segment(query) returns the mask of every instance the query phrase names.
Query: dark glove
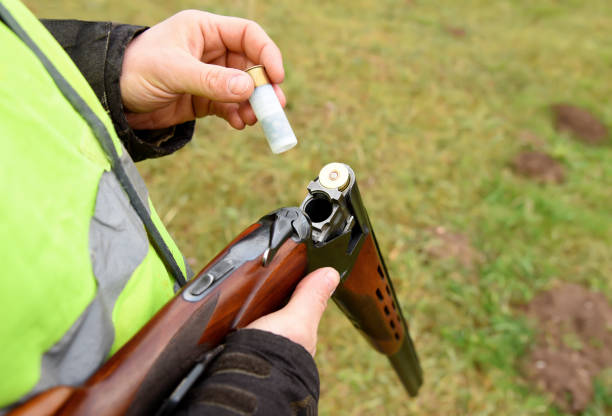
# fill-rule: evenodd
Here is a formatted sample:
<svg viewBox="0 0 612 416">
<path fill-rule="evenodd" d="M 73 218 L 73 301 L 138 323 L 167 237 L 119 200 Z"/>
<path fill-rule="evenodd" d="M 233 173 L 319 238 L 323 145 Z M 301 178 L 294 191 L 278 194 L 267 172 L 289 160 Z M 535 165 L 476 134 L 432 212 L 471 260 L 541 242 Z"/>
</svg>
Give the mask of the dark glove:
<svg viewBox="0 0 612 416">
<path fill-rule="evenodd" d="M 209 365 L 203 376 L 195 384 L 179 405 L 175 415 L 186 416 L 205 415 L 226 416 L 249 415 L 266 416 L 297 415 L 312 416 L 317 415 L 317 406 L 319 394 L 319 381 L 317 368 L 311 355 L 301 346 L 283 337 L 264 331 L 253 329 L 242 329 L 228 336 L 223 351 Z"/>
</svg>

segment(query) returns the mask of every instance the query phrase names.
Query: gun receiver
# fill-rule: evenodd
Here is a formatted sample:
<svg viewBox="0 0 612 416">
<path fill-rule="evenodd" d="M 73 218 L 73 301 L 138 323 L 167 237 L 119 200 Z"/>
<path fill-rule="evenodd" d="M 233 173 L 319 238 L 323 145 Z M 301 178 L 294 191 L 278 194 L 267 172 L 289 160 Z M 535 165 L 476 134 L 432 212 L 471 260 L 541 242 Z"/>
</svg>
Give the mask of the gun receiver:
<svg viewBox="0 0 612 416">
<path fill-rule="evenodd" d="M 309 184 L 307 196 L 300 207 L 282 208 L 264 217 L 241 233 L 147 323 L 141 330 L 80 387 L 57 386 L 40 394 L 12 411 L 12 415 L 129 415 L 152 414 L 159 410 L 165 397 L 170 397 L 161 409 L 168 410 L 175 406 L 189 386 L 203 370 L 202 362 L 207 353 L 217 346 L 229 332 L 246 326 L 257 318 L 279 309 L 289 297 L 297 284 L 308 272 L 324 266 L 334 267 L 341 274 L 341 281 L 333 296 L 335 302 L 373 347 L 387 356 L 409 394 L 415 396 L 422 382 L 422 374 L 416 353 L 365 208 L 362 202 L 353 170 L 345 164 L 334 163 L 324 166 L 317 178 Z"/>
</svg>

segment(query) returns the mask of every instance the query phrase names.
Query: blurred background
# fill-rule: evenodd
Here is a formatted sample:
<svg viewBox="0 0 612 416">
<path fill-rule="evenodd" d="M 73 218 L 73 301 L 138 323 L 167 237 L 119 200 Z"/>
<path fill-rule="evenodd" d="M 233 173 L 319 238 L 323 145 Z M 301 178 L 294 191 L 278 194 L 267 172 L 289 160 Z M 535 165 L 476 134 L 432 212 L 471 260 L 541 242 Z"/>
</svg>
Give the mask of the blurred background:
<svg viewBox="0 0 612 416">
<path fill-rule="evenodd" d="M 170 157 L 138 164 L 159 212 L 194 269 L 199 270 L 239 232 L 265 214 L 281 206 L 296 206 L 305 197 L 307 184 L 327 162 L 342 161 L 353 167 L 424 368 L 425 382 L 417 399 L 407 397 L 385 358 L 372 350 L 333 304 L 322 321 L 317 357 L 321 380 L 320 415 L 512 415 L 612 414 L 612 355 L 612 139 L 612 2 L 604 0 L 477 1 L 369 0 L 301 2 L 157 0 L 137 3 L 120 0 L 25 0 L 38 17 L 103 20 L 152 25 L 182 9 L 194 8 L 256 20 L 283 50 L 286 76 L 287 113 L 300 142 L 296 148 L 280 156 L 271 154 L 259 125 L 235 132 L 218 118 L 199 121 L 195 139 L 185 148 Z"/>
</svg>

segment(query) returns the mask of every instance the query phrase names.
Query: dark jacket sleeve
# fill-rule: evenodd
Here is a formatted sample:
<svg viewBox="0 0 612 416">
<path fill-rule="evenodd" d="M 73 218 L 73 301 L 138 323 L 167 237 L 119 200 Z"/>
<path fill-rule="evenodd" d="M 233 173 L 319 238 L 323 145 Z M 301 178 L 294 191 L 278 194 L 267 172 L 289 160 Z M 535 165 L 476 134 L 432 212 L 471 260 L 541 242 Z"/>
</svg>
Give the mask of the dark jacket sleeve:
<svg viewBox="0 0 612 416">
<path fill-rule="evenodd" d="M 188 393 L 179 406 L 176 415 L 184 416 L 207 415 L 226 416 L 253 415 L 258 416 L 277 415 L 316 416 L 319 393 L 319 380 L 317 368 L 311 355 L 301 346 L 283 337 L 264 331 L 249 329 L 242 329 L 228 336 L 222 353 L 211 362 L 203 376 Z"/>
<path fill-rule="evenodd" d="M 134 37 L 144 31 L 146 27 L 106 22 L 87 22 L 75 20 L 42 20 L 42 22 L 66 51 L 82 73 L 109 114 L 119 137 L 130 154 L 135 161 L 167 155 L 177 150 L 190 141 L 193 135 L 195 120 L 165 129 L 145 131 L 131 129 L 125 115 L 120 92 L 119 83 L 124 53 L 127 45 Z"/>
</svg>

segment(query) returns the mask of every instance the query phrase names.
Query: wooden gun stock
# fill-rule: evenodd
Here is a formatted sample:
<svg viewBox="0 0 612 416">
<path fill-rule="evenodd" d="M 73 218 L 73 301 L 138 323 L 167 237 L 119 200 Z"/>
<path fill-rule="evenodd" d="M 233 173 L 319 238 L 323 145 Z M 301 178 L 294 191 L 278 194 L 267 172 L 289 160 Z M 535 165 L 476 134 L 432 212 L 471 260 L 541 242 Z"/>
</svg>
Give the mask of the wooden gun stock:
<svg viewBox="0 0 612 416">
<path fill-rule="evenodd" d="M 216 257 L 169 302 L 126 344 L 81 387 L 61 386 L 45 391 L 11 412 L 11 416 L 40 415 L 135 415 L 154 414 L 161 403 L 205 353 L 218 345 L 229 332 L 244 327 L 256 319 L 280 308 L 307 271 L 307 252 L 305 243 L 288 238 L 278 247 L 275 255 L 266 266 L 262 266 L 262 258 L 268 245 L 270 230 L 262 230 L 267 225 L 255 224 L 242 233 Z M 207 273 L 232 256 L 237 249 L 239 255 L 251 259 L 242 263 L 215 282 L 200 295 L 202 299 L 186 300 L 186 294 L 200 292 L 194 287 L 208 280 Z"/>
</svg>

